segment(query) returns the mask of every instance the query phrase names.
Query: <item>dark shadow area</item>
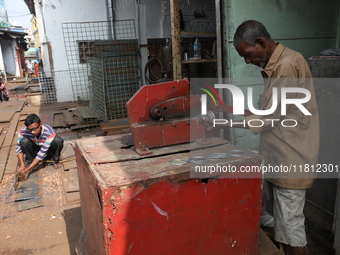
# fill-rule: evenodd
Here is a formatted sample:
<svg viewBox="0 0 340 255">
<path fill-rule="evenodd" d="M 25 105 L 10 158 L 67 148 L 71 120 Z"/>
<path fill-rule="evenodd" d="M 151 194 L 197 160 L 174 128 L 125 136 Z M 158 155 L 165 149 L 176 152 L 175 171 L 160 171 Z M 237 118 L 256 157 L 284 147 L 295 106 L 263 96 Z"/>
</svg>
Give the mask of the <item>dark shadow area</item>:
<svg viewBox="0 0 340 255">
<path fill-rule="evenodd" d="M 77 254 L 75 250 L 76 244 L 80 236 L 82 225 L 81 208 L 79 207 L 75 207 L 77 208 L 73 208 L 65 210 L 64 209 L 63 215 L 66 225 L 67 236 L 70 249 L 70 253 L 71 255 L 75 255 Z"/>
<path fill-rule="evenodd" d="M 306 218 L 305 223 L 307 238 L 307 244 L 308 254 L 317 254 L 315 255 L 321 254 L 334 255 L 335 251 L 333 247 L 334 239 L 334 235 L 332 231 L 333 220 L 333 216 L 329 213 L 321 208 L 316 206 L 312 204 L 308 201 L 306 201 L 304 212 Z"/>
</svg>

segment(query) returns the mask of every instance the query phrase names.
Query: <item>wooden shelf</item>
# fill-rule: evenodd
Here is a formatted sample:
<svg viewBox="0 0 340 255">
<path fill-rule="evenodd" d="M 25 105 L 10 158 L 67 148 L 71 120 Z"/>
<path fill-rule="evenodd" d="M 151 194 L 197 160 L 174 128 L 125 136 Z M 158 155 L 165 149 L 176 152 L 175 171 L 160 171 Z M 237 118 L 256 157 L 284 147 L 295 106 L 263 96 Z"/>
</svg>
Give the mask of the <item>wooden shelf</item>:
<svg viewBox="0 0 340 255">
<path fill-rule="evenodd" d="M 182 64 L 187 64 L 202 63 L 210 63 L 217 62 L 217 59 L 192 59 L 188 60 L 182 60 Z"/>
<path fill-rule="evenodd" d="M 202 32 L 186 31 L 181 31 L 180 33 L 181 35 L 192 36 L 216 36 L 216 32 Z"/>
</svg>

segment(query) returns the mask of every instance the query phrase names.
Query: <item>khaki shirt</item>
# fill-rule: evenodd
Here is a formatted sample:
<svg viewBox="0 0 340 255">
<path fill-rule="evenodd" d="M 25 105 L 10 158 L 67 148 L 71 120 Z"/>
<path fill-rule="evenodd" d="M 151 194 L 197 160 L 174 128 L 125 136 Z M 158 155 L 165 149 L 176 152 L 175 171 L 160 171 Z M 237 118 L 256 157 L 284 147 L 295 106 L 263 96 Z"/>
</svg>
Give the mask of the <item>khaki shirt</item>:
<svg viewBox="0 0 340 255">
<path fill-rule="evenodd" d="M 310 70 L 303 56 L 299 53 L 283 46 L 280 42 L 276 48 L 263 71 L 261 72 L 265 83 L 264 92 L 261 96 L 260 101 L 261 111 L 272 108 L 273 95 L 272 91 L 273 87 L 278 87 L 278 104 L 276 110 L 271 114 L 263 116 L 257 115 L 251 115 L 246 118 L 247 124 L 250 119 L 258 119 L 258 121 L 252 121 L 253 125 L 259 127 L 249 127 L 254 134 L 260 134 L 260 146 L 259 151 L 264 157 L 264 165 L 275 167 L 278 172 L 272 173 L 265 173 L 265 177 L 274 184 L 281 187 L 295 189 L 305 189 L 311 187 L 316 176 L 316 165 L 318 161 L 319 143 L 319 121 L 318 110 L 315 95 L 314 86 Z M 281 116 L 281 94 L 280 92 L 282 87 L 298 87 L 307 89 L 311 94 L 311 99 L 307 102 L 302 104 L 312 115 L 305 115 L 295 104 L 287 104 L 286 116 Z M 286 98 L 305 98 L 305 94 L 299 93 L 288 93 Z M 297 123 L 296 127 L 284 127 L 281 122 L 288 119 L 292 119 L 297 122 L 284 121 L 284 125 L 294 126 Z M 280 121 L 266 121 L 266 119 L 275 119 Z M 260 119 L 264 124 L 259 128 Z"/>
</svg>

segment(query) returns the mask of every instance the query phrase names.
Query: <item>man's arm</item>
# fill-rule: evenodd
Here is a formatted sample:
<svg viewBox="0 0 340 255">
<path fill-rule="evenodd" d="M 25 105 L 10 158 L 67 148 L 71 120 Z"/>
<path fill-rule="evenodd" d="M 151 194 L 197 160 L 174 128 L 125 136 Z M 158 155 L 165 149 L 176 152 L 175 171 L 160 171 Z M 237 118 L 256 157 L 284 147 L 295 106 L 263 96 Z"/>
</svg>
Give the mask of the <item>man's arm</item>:
<svg viewBox="0 0 340 255">
<path fill-rule="evenodd" d="M 19 170 L 17 171 L 23 171 L 25 167 L 24 159 L 24 155 L 22 151 L 20 146 L 20 142 L 23 137 L 22 132 L 22 128 L 18 133 L 17 143 L 16 148 L 16 152 L 17 158 L 19 162 Z"/>
<path fill-rule="evenodd" d="M 24 155 L 23 152 L 21 152 L 17 154 L 17 156 L 19 163 L 19 167 L 18 171 L 24 171 L 25 167 L 24 159 Z"/>
<path fill-rule="evenodd" d="M 38 165 L 41 160 L 37 159 L 39 158 L 34 158 L 34 159 L 30 165 L 26 168 L 25 167 L 24 172 L 30 172 Z"/>
</svg>

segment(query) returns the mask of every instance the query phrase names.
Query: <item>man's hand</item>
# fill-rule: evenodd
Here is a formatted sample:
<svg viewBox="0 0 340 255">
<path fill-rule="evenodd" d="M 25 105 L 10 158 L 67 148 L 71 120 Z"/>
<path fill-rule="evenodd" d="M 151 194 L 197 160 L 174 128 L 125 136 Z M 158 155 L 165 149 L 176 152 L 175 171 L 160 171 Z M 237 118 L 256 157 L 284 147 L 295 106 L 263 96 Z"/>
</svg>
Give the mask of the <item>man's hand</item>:
<svg viewBox="0 0 340 255">
<path fill-rule="evenodd" d="M 20 181 L 26 181 L 29 175 L 29 172 L 25 172 L 22 171 L 18 172 L 17 171 L 16 175 L 15 175 L 19 182 Z"/>
<path fill-rule="evenodd" d="M 26 167 L 24 166 L 26 165 L 23 165 L 19 167 L 18 172 L 25 172 Z"/>
</svg>

